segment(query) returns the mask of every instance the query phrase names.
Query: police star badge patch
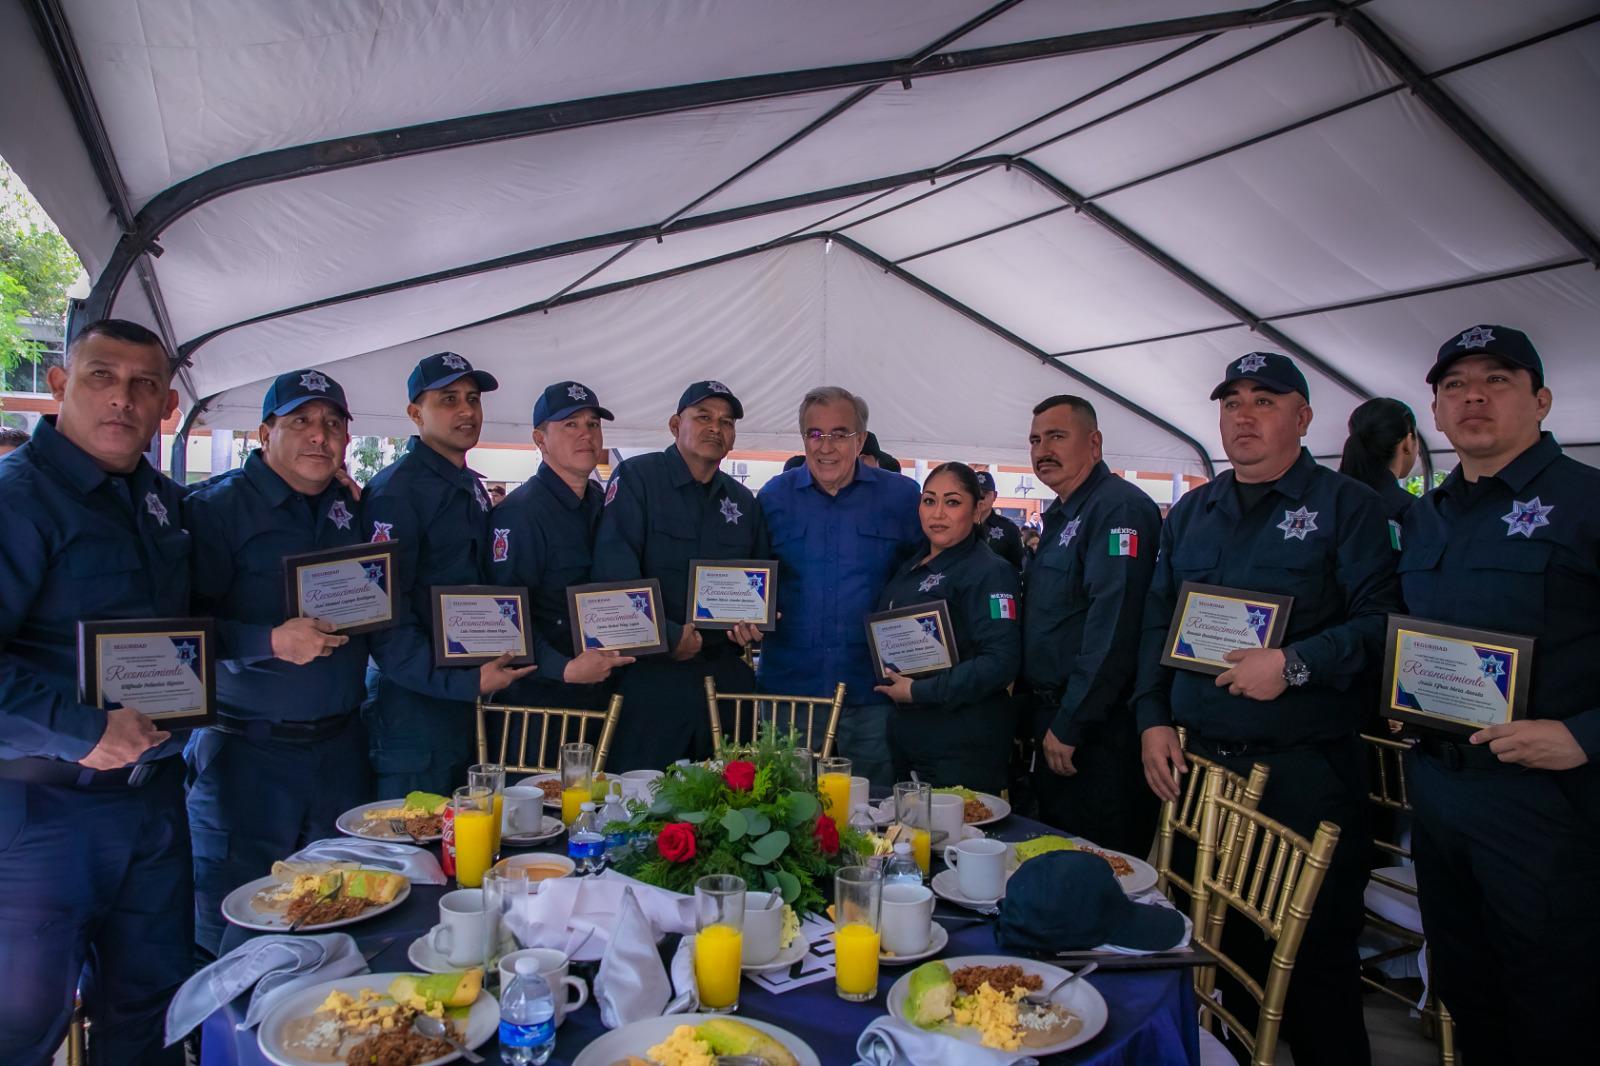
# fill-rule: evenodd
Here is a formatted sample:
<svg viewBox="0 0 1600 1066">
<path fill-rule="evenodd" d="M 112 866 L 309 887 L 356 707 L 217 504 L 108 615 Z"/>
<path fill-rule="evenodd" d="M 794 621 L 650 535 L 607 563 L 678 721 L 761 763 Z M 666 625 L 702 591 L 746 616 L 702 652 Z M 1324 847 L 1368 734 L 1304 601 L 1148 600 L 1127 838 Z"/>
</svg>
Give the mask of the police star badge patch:
<svg viewBox="0 0 1600 1066">
<path fill-rule="evenodd" d="M 945 575 L 941 572 L 935 572 L 930 574 L 918 585 L 918 591 L 922 593 L 927 593 L 932 592 L 942 581 Z"/>
<path fill-rule="evenodd" d="M 1262 370 L 1265 366 L 1267 361 L 1265 357 L 1258 353 L 1251 353 L 1241 359 L 1237 365 L 1237 373 L 1246 374 Z"/>
<path fill-rule="evenodd" d="M 351 528 L 351 522 L 354 516 L 348 509 L 343 500 L 336 500 L 328 512 L 328 517 L 340 530 L 347 530 Z"/>
<path fill-rule="evenodd" d="M 1079 531 L 1081 524 L 1081 517 L 1075 517 L 1067 523 L 1061 532 L 1058 538 L 1058 545 L 1064 547 L 1069 545 Z"/>
<path fill-rule="evenodd" d="M 1004 535 L 1004 531 L 1002 527 L 996 526 L 989 529 L 988 538 L 992 540 L 998 540 L 1002 539 Z"/>
<path fill-rule="evenodd" d="M 721 501 L 720 508 L 721 513 L 727 523 L 732 524 L 737 524 L 742 517 L 741 511 L 737 504 L 731 499 L 725 499 Z"/>
<path fill-rule="evenodd" d="M 568 387 L 567 392 L 570 398 L 576 401 L 583 401 L 588 399 L 589 395 L 586 389 L 577 384 L 573 384 Z"/>
<path fill-rule="evenodd" d="M 1309 512 L 1305 506 L 1301 506 L 1297 511 L 1285 510 L 1284 519 L 1274 527 L 1284 531 L 1284 540 L 1293 539 L 1304 541 L 1309 533 L 1317 531 L 1318 527 L 1315 521 L 1319 512 Z"/>
<path fill-rule="evenodd" d="M 1495 339 L 1492 329 L 1479 326 L 1463 332 L 1456 343 L 1456 347 L 1471 348 L 1480 348 Z"/>
<path fill-rule="evenodd" d="M 323 392 L 329 388 L 329 381 L 324 375 L 317 371 L 313 370 L 302 375 L 299 384 L 304 388 L 310 391 Z"/>
<path fill-rule="evenodd" d="M 1512 510 L 1500 519 L 1508 524 L 1507 536 L 1520 535 L 1526 538 L 1531 538 L 1535 529 L 1551 524 L 1548 517 L 1556 505 L 1542 505 L 1539 496 L 1529 501 L 1514 501 Z"/>
<path fill-rule="evenodd" d="M 446 367 L 453 370 L 464 370 L 468 368 L 468 364 L 464 358 L 455 353 L 445 353 L 441 360 L 442 364 Z"/>
<path fill-rule="evenodd" d="M 159 525 L 164 527 L 170 524 L 168 511 L 155 492 L 151 490 L 144 498 L 147 512 L 156 519 Z"/>
</svg>

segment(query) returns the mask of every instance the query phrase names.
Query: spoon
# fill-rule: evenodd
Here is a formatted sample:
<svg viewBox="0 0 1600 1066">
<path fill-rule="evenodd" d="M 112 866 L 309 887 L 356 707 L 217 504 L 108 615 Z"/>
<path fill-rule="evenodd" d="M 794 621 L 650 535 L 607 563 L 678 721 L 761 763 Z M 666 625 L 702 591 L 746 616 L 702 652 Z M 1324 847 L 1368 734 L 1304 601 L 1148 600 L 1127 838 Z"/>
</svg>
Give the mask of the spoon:
<svg viewBox="0 0 1600 1066">
<path fill-rule="evenodd" d="M 420 1034 L 426 1037 L 444 1040 L 460 1053 L 465 1060 L 471 1063 L 484 1063 L 483 1057 L 450 1036 L 442 1020 L 423 1014 L 417 1014 L 413 1019 L 413 1028 Z"/>
<path fill-rule="evenodd" d="M 1046 991 L 1029 993 L 1024 996 L 1024 1000 L 1032 1005 L 1042 1007 L 1050 1005 L 1053 995 L 1062 988 L 1073 981 L 1090 973 L 1098 968 L 1098 962 L 1091 961 L 1075 972 L 1070 973 L 1055 985 Z"/>
</svg>

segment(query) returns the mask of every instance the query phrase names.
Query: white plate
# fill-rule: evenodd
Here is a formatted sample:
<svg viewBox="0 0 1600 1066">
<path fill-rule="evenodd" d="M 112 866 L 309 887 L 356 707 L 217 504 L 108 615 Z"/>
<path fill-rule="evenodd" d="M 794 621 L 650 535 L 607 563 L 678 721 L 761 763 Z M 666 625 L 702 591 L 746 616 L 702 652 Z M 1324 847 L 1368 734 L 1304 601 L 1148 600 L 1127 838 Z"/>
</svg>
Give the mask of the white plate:
<svg viewBox="0 0 1600 1066">
<path fill-rule="evenodd" d="M 697 1013 L 669 1015 L 645 1019 L 604 1034 L 580 1051 L 571 1066 L 612 1066 L 630 1055 L 643 1057 L 650 1047 L 664 1041 L 678 1025 L 696 1026 L 719 1016 Z M 822 1066 L 817 1056 L 799 1037 L 775 1025 L 746 1016 L 738 1016 L 738 1020 L 759 1030 L 780 1041 L 802 1066 Z"/>
<path fill-rule="evenodd" d="M 542 781 L 561 781 L 560 773 L 542 773 L 515 782 L 516 786 L 539 787 Z M 544 801 L 545 806 L 559 809 L 562 805 L 562 801 L 558 793 L 557 798 L 551 799 L 547 797 Z"/>
<path fill-rule="evenodd" d="M 269 875 L 242 885 L 226 896 L 221 909 L 225 920 L 246 929 L 270 932 L 287 932 L 290 922 L 283 912 L 260 911 L 252 902 L 255 895 L 264 888 L 284 883 Z M 365 920 L 398 907 L 409 895 L 412 886 L 407 879 L 402 885 L 395 898 L 388 903 L 370 908 L 355 916 L 319 924 L 303 923 L 296 932 L 313 933 L 348 925 Z"/>
<path fill-rule="evenodd" d="M 341 814 L 336 821 L 336 828 L 342 833 L 360 838 L 380 841 L 413 843 L 413 838 L 403 832 L 395 833 L 390 829 L 386 820 L 369 820 L 364 817 L 364 812 L 375 809 L 396 809 L 405 805 L 403 799 L 382 800 L 357 806 Z M 417 837 L 416 842 L 428 843 L 442 840 L 442 834 Z"/>
<path fill-rule="evenodd" d="M 542 819 L 541 829 L 537 832 L 515 834 L 502 831 L 502 843 L 518 846 L 526 846 L 541 843 L 555 838 L 565 831 L 565 827 L 560 818 L 549 815 L 541 815 Z"/>
<path fill-rule="evenodd" d="M 1082 1045 L 1093 1039 L 1106 1025 L 1108 1014 L 1107 1006 L 1101 994 L 1086 980 L 1078 980 L 1057 991 L 1051 998 L 1051 1002 L 1065 1007 L 1082 1020 L 1082 1026 L 1075 1034 L 1054 1044 L 1038 1048 L 1023 1046 L 1018 1053 L 1041 1058 Z M 964 966 L 1018 966 L 1026 973 L 1040 975 L 1046 988 L 1065 979 L 1069 972 L 1053 965 L 1025 958 L 983 955 L 956 957 L 944 961 L 952 972 Z M 891 1016 L 910 1023 L 903 1010 L 909 991 L 910 973 L 898 978 L 887 994 L 887 1009 Z M 982 1045 L 979 1032 L 970 1026 L 957 1026 L 948 1022 L 931 1032 L 974 1046 Z"/>
<path fill-rule="evenodd" d="M 1076 837 L 1070 839 L 1110 855 L 1118 856 L 1127 861 L 1132 868 L 1132 872 L 1126 875 L 1117 877 L 1119 885 L 1127 895 L 1133 896 L 1154 887 L 1159 879 L 1157 871 L 1147 862 L 1131 854 L 1100 847 L 1091 841 Z M 1011 844 L 1012 866 L 1017 865 L 1015 858 L 1015 844 Z"/>
<path fill-rule="evenodd" d="M 988 825 L 999 821 L 1009 816 L 1011 812 L 1011 805 L 1005 800 L 995 795 L 978 792 L 975 797 L 982 802 L 992 811 L 989 818 L 966 823 L 967 825 L 976 826 Z"/>
<path fill-rule="evenodd" d="M 799 932 L 787 948 L 782 948 L 774 958 L 765 963 L 757 964 L 743 964 L 740 969 L 746 973 L 765 973 L 786 969 L 802 959 L 810 947 L 810 942 L 804 932 Z"/>
<path fill-rule="evenodd" d="M 283 1045 L 283 1030 L 290 1021 L 310 1015 L 326 998 L 331 991 L 338 990 L 354 995 L 364 988 L 385 992 L 398 973 L 362 975 L 335 980 L 298 991 L 277 1004 L 261 1022 L 258 1031 L 258 1046 L 264 1056 L 278 1066 L 328 1066 L 326 1060 L 315 1060 L 292 1054 Z M 467 1017 L 463 1042 L 470 1048 L 477 1048 L 497 1034 L 499 1021 L 499 1009 L 496 1001 L 488 992 L 480 992 Z M 459 1060 L 459 1053 L 453 1051 L 447 1055 L 427 1060 L 417 1066 L 434 1066 Z"/>
<path fill-rule="evenodd" d="M 948 947 L 949 935 L 948 930 L 935 919 L 931 925 L 929 944 L 923 951 L 909 954 L 893 955 L 880 953 L 880 965 L 895 966 L 919 962 L 937 955 Z"/>
<path fill-rule="evenodd" d="M 999 901 L 1004 898 L 1004 893 L 995 899 L 981 900 L 971 899 L 961 894 L 958 887 L 957 872 L 952 869 L 946 869 L 934 875 L 931 882 L 931 887 L 936 895 L 950 902 L 973 909 L 990 908 L 996 906 Z M 1008 880 L 1011 872 L 1008 870 L 1007 876 Z"/>
</svg>

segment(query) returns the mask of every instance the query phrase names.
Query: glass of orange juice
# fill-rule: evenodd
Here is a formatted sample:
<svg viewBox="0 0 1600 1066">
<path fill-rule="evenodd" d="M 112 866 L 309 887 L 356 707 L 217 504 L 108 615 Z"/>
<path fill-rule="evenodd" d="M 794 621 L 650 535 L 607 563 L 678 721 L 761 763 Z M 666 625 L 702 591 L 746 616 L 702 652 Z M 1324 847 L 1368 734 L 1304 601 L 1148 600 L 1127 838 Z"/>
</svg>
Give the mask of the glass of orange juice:
<svg viewBox="0 0 1600 1066">
<path fill-rule="evenodd" d="M 468 785 L 472 787 L 482 787 L 490 790 L 492 799 L 493 817 L 493 855 L 496 860 L 500 859 L 505 777 L 505 768 L 498 764 L 487 763 L 470 766 L 468 770 Z"/>
<path fill-rule="evenodd" d="M 829 815 L 842 829 L 848 822 L 850 811 L 850 799 L 852 764 L 848 758 L 827 758 L 818 760 L 817 786 L 823 802 L 823 812 Z"/>
<path fill-rule="evenodd" d="M 560 750 L 560 760 L 562 784 L 562 821 L 569 827 L 580 813 L 582 802 L 592 802 L 593 776 L 595 757 L 594 745 L 582 742 L 563 744 Z"/>
<path fill-rule="evenodd" d="M 693 964 L 696 988 L 701 1010 L 711 1013 L 731 1013 L 737 1009 L 741 974 L 742 938 L 746 888 L 745 879 L 732 875 L 711 875 L 700 878 L 695 885 L 695 902 L 698 932 L 693 944 Z"/>
<path fill-rule="evenodd" d="M 492 795 L 488 789 L 469 785 L 454 789 L 452 801 L 456 856 L 456 876 L 459 887 L 476 888 L 481 885 L 484 874 L 493 863 L 493 808 Z"/>
<path fill-rule="evenodd" d="M 894 813 L 896 821 L 902 829 L 902 839 L 909 839 L 913 849 L 913 855 L 924 877 L 928 876 L 930 870 L 931 785 L 920 782 L 898 782 L 894 788 Z"/>
<path fill-rule="evenodd" d="M 841 867 L 835 874 L 835 945 L 836 991 L 840 998 L 855 1002 L 872 1000 L 877 994 L 880 950 L 879 922 L 882 892 L 882 873 L 870 866 Z"/>
</svg>

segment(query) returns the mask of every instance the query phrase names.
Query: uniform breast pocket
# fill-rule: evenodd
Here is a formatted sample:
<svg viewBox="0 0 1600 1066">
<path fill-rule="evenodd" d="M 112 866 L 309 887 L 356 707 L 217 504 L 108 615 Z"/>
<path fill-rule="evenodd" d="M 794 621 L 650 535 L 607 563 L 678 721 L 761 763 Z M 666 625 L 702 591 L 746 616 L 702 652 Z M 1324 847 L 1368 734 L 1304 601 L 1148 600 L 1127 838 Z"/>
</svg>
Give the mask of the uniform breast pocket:
<svg viewBox="0 0 1600 1066">
<path fill-rule="evenodd" d="M 62 558 L 61 580 L 49 581 L 43 590 L 41 613 L 69 615 L 78 618 L 94 618 L 122 612 L 128 602 L 142 586 L 141 572 L 145 564 L 137 548 L 130 541 L 81 539 L 66 545 Z"/>
<path fill-rule="evenodd" d="M 1436 614 L 1440 607 L 1439 566 L 1443 553 L 1443 543 L 1438 541 L 1425 541 L 1414 545 L 1406 544 L 1398 561 L 1397 568 L 1403 597 L 1407 610 L 1413 614 L 1426 617 Z"/>
<path fill-rule="evenodd" d="M 546 576 L 551 584 L 563 587 L 587 581 L 592 562 L 590 552 L 583 546 L 563 546 L 552 550 L 546 570 Z"/>
<path fill-rule="evenodd" d="M 1179 542 L 1172 551 L 1172 569 L 1177 582 L 1190 581 L 1210 583 L 1214 577 L 1221 555 L 1220 545 Z"/>
<path fill-rule="evenodd" d="M 1036 556 L 1028 568 L 1025 591 L 1028 595 L 1046 599 L 1070 592 L 1080 583 L 1078 559 L 1068 552 L 1063 550 L 1044 553 Z"/>
<path fill-rule="evenodd" d="M 1468 546 L 1463 560 L 1470 571 L 1466 579 L 1485 604 L 1492 604 L 1493 628 L 1518 633 L 1539 633 L 1545 625 L 1546 585 L 1553 547 L 1551 543 L 1507 541 L 1481 541 Z"/>
<path fill-rule="evenodd" d="M 1323 598 L 1326 583 L 1333 570 L 1332 561 L 1312 552 L 1289 556 L 1273 553 L 1252 559 L 1252 568 L 1259 576 L 1250 582 L 1251 586 L 1260 590 L 1293 596 L 1302 604 L 1320 602 Z"/>
</svg>

